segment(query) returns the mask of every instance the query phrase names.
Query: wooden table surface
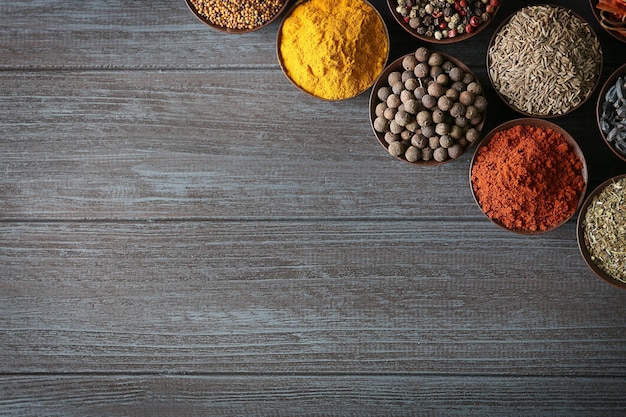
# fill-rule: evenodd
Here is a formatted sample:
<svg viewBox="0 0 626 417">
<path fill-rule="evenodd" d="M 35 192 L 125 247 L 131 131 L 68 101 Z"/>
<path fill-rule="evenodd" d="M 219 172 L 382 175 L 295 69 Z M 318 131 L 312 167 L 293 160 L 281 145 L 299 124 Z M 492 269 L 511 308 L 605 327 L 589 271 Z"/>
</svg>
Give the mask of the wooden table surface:
<svg viewBox="0 0 626 417">
<path fill-rule="evenodd" d="M 287 80 L 276 61 L 275 42 L 279 22 L 249 35 L 232 35 L 214 31 L 193 16 L 183 0 L 96 0 L 3 2 L 0 13 L 0 414 L 10 416 L 271 416 L 526 415 L 599 416 L 626 415 L 626 292 L 599 279 L 586 267 L 576 245 L 575 218 L 554 232 L 528 237 L 501 230 L 486 219 L 473 200 L 467 179 L 472 152 L 439 167 L 417 167 L 396 161 L 377 143 L 367 119 L 369 92 L 347 101 L 330 103 L 306 96 Z M 626 172 L 626 166 L 604 146 L 593 118 L 597 92 L 573 114 L 553 119 L 577 138 L 589 163 L 589 191 L 607 178 Z M 497 26 L 495 22 L 472 40 L 430 48 L 460 57 L 478 75 L 490 102 L 485 131 L 518 115 L 504 106 L 490 85 L 484 64 L 487 44 Z M 626 59 L 626 46 L 602 31 L 586 1 L 552 1 L 569 6 L 589 21 L 600 37 L 605 57 L 601 83 Z M 373 1 L 390 28 L 392 60 L 422 45 L 396 25 L 384 1 Z M 520 7 L 520 2 L 504 1 L 497 23 Z"/>
</svg>

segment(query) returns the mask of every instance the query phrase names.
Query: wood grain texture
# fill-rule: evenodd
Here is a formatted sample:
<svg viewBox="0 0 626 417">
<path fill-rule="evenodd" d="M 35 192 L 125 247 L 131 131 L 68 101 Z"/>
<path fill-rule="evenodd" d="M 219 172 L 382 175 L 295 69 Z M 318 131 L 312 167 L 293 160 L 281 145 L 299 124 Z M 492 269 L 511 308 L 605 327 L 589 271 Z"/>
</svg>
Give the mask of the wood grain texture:
<svg viewBox="0 0 626 417">
<path fill-rule="evenodd" d="M 203 416 L 266 415 L 290 417 L 295 415 L 324 416 L 424 416 L 431 417 L 500 415 L 531 416 L 544 415 L 571 417 L 608 416 L 622 416 L 626 410 L 622 401 L 623 389 L 619 386 L 620 380 L 612 378 L 511 378 L 472 377 L 454 378 L 437 375 L 428 376 L 352 375 L 317 376 L 302 377 L 285 375 L 255 376 L 182 376 L 168 375 L 152 376 L 88 377 L 76 375 L 51 377 L 29 376 L 8 378 L 0 383 L 0 387 L 6 394 L 1 402 L 12 404 L 12 416 L 44 415 L 69 417 L 90 415 L 123 416 Z"/>
<path fill-rule="evenodd" d="M 275 40 L 279 22 L 249 35 L 227 35 L 207 28 L 192 15 L 183 0 L 32 1 L 0 3 L 0 416 L 203 416 L 207 415 L 312 416 L 485 416 L 622 416 L 626 412 L 626 293 L 603 282 L 587 269 L 576 247 L 575 218 L 552 233 L 530 237 L 505 232 L 487 221 L 473 201 L 468 181 L 471 150 L 457 161 L 438 167 L 418 168 L 393 160 L 377 143 L 368 122 L 368 95 L 334 104 L 309 98 L 289 83 L 276 61 Z M 596 94 L 582 108 L 556 121 L 576 137 L 587 158 L 591 187 L 624 171 L 625 165 L 603 146 L 593 117 Z M 484 66 L 487 45 L 496 23 L 468 42 L 432 48 L 459 57 L 474 70 L 490 101 L 485 131 L 518 115 L 503 105 L 491 87 Z M 587 3 L 552 2 L 576 9 L 599 34 L 605 57 L 602 80 L 623 61 L 624 46 L 604 32 L 593 19 Z M 419 44 L 395 24 L 385 1 L 372 1 L 390 27 L 392 59 L 415 50 Z M 503 2 L 498 21 L 519 8 L 518 2 Z"/>
<path fill-rule="evenodd" d="M 252 225 L 239 222 L 104 223 L 2 224 L 2 250 L 4 270 L 1 328 L 7 341 L 0 361 L 3 372 L 17 372 L 165 371 L 174 364 L 178 372 L 278 372 L 285 373 L 330 372 L 435 372 L 473 374 L 626 375 L 626 331 L 620 318 L 626 313 L 625 297 L 586 271 L 572 241 L 573 227 L 564 227 L 549 237 L 532 240 L 493 235 L 485 239 L 486 222 L 464 222 L 462 230 L 448 223 L 411 221 L 307 222 L 278 222 L 256 223 L 245 235 L 239 233 Z M 513 257 L 517 264 L 502 264 Z M 504 241 L 513 249 L 500 249 Z"/>
</svg>

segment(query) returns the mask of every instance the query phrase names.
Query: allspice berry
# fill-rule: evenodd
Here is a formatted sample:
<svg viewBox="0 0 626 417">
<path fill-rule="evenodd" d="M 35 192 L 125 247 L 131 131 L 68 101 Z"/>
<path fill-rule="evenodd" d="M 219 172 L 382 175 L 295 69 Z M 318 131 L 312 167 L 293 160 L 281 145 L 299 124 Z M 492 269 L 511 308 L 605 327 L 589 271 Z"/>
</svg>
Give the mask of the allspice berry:
<svg viewBox="0 0 626 417">
<path fill-rule="evenodd" d="M 461 68 L 457 67 L 453 67 L 449 72 L 449 76 L 452 81 L 461 81 L 464 75 L 464 71 Z"/>
<path fill-rule="evenodd" d="M 411 118 L 410 114 L 403 110 L 399 110 L 395 115 L 394 119 L 397 124 L 403 127 L 410 122 Z"/>
<path fill-rule="evenodd" d="M 463 146 L 458 143 L 454 145 L 447 149 L 448 156 L 453 159 L 455 159 L 462 155 L 464 150 Z"/>
<path fill-rule="evenodd" d="M 410 78 L 405 81 L 405 88 L 409 91 L 414 91 L 419 85 L 419 83 L 417 79 L 415 78 Z"/>
<path fill-rule="evenodd" d="M 386 101 L 389 108 L 397 108 L 401 103 L 400 97 L 398 95 L 392 94 L 390 94 Z"/>
<path fill-rule="evenodd" d="M 443 56 L 436 52 L 434 52 L 430 54 L 430 55 L 427 62 L 431 67 L 440 66 L 442 65 L 443 61 Z"/>
<path fill-rule="evenodd" d="M 465 91 L 460 92 L 459 96 L 459 100 L 463 105 L 468 106 L 472 105 L 474 102 L 474 94 L 467 90 Z"/>
<path fill-rule="evenodd" d="M 414 70 L 414 69 L 418 63 L 418 61 L 415 55 L 407 55 L 403 58 L 402 63 L 402 65 L 405 70 Z"/>
<path fill-rule="evenodd" d="M 436 106 L 437 102 L 437 98 L 429 94 L 427 94 L 422 97 L 422 103 L 425 107 L 430 109 Z"/>
<path fill-rule="evenodd" d="M 425 47 L 419 47 L 414 54 L 416 58 L 419 62 L 427 62 L 429 59 L 430 55 L 430 51 Z"/>
<path fill-rule="evenodd" d="M 396 157 L 400 156 L 404 153 L 405 149 L 404 143 L 401 141 L 397 141 L 389 144 L 388 148 L 388 152 L 392 155 Z"/>
<path fill-rule="evenodd" d="M 437 99 L 443 95 L 444 95 L 446 90 L 444 86 L 436 82 L 431 82 L 428 86 L 427 90 L 429 95 L 430 95 Z"/>
<path fill-rule="evenodd" d="M 448 150 L 442 147 L 439 147 L 433 150 L 433 157 L 436 161 L 441 162 L 445 161 L 448 157 Z"/>
<path fill-rule="evenodd" d="M 402 80 L 402 76 L 400 72 L 398 71 L 392 71 L 388 76 L 387 80 L 389 85 L 392 86 L 397 82 Z"/>
<path fill-rule="evenodd" d="M 415 66 L 414 72 L 415 76 L 419 78 L 423 78 L 429 75 L 430 69 L 429 67 L 426 63 L 422 62 Z"/>
<path fill-rule="evenodd" d="M 375 112 L 376 116 L 380 116 L 379 117 L 384 115 L 384 112 L 387 108 L 386 102 L 381 102 L 379 103 L 378 103 L 375 109 Z"/>
<path fill-rule="evenodd" d="M 416 99 L 412 99 L 410 100 L 409 100 L 404 103 L 405 111 L 412 114 L 416 114 L 419 112 L 420 108 L 420 101 L 419 103 Z"/>
<path fill-rule="evenodd" d="M 382 101 L 386 101 L 387 99 L 391 93 L 391 88 L 387 86 L 382 86 L 377 92 L 377 97 Z"/>
<path fill-rule="evenodd" d="M 374 121 L 373 125 L 375 130 L 382 133 L 386 131 L 388 127 L 389 123 L 388 120 L 383 117 L 377 117 Z"/>
<path fill-rule="evenodd" d="M 465 114 L 466 109 L 464 105 L 459 102 L 455 103 L 454 104 L 450 110 L 450 115 L 455 118 L 464 116 Z"/>
<path fill-rule="evenodd" d="M 418 112 L 416 119 L 418 124 L 423 127 L 427 126 L 432 124 L 432 117 L 431 112 L 425 110 Z"/>
<path fill-rule="evenodd" d="M 410 162 L 415 162 L 421 159 L 421 149 L 418 148 L 414 146 L 409 146 L 405 152 L 405 158 Z"/>
</svg>

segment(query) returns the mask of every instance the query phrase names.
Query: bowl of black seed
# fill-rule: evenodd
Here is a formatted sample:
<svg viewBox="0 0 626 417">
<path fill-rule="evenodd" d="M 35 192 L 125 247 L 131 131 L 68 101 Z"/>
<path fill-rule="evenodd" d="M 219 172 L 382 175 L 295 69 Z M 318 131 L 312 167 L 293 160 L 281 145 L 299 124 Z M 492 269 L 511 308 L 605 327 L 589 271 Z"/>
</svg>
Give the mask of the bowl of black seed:
<svg viewBox="0 0 626 417">
<path fill-rule="evenodd" d="M 456 0 L 452 1 L 434 0 L 387 0 L 388 6 L 395 20 L 404 30 L 420 40 L 437 44 L 445 44 L 463 41 L 481 32 L 494 18 L 500 7 L 500 0 Z"/>
<path fill-rule="evenodd" d="M 212 28 L 226 33 L 235 34 L 240 34 L 252 32 L 263 28 L 267 26 L 278 18 L 287 7 L 290 1 L 286 0 L 247 0 L 234 2 L 225 0 L 184 0 L 191 12 L 202 22 Z"/>
<path fill-rule="evenodd" d="M 414 52 L 397 59 L 386 67 L 373 85 L 369 99 L 370 122 L 377 139 L 389 154 L 399 160 L 417 165 L 437 165 L 455 160 L 467 151 L 480 137 L 484 125 L 487 105 L 482 86 L 470 69 L 463 62 L 452 56 L 420 47 Z"/>
<path fill-rule="evenodd" d="M 601 88 L 596 107 L 596 113 L 598 125 L 602 137 L 607 145 L 622 161 L 626 162 L 626 64 L 624 64 L 612 73 Z"/>
</svg>

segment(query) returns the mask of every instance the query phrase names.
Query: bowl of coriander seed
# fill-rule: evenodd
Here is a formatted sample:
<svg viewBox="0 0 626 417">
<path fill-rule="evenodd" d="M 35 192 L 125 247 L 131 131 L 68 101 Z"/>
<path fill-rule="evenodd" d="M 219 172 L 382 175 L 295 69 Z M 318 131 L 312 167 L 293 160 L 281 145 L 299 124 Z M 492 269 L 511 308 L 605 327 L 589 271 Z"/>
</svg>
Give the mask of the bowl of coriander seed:
<svg viewBox="0 0 626 417">
<path fill-rule="evenodd" d="M 184 0 L 191 12 L 202 22 L 212 28 L 222 32 L 233 34 L 241 34 L 256 31 L 267 26 L 276 20 L 288 6 L 289 0 L 245 0 L 236 2 L 224 0 Z"/>
<path fill-rule="evenodd" d="M 615 286 L 626 289 L 626 173 L 606 180 L 594 189 L 588 196 L 581 207 L 577 222 L 577 240 L 579 249 L 586 264 L 598 277 Z"/>
</svg>

